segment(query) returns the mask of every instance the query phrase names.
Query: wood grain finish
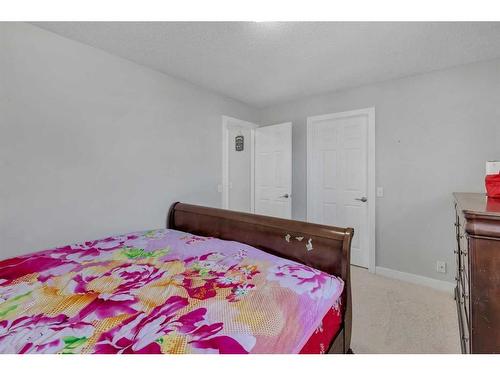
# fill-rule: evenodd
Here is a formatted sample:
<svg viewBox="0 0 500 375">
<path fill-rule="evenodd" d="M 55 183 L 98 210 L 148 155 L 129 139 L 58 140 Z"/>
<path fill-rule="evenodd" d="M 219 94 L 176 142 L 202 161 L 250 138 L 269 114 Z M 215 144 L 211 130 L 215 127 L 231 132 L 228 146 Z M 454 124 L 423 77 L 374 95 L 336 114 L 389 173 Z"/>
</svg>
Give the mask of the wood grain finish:
<svg viewBox="0 0 500 375">
<path fill-rule="evenodd" d="M 479 193 L 454 193 L 456 213 L 456 230 L 457 248 L 455 252 L 457 259 L 457 285 L 455 294 L 461 337 L 462 353 L 500 353 L 500 200 L 489 198 Z"/>
<path fill-rule="evenodd" d="M 223 239 L 241 242 L 277 256 L 295 261 L 310 266 L 341 278 L 345 284 L 341 302 L 344 307 L 343 322 L 342 328 L 336 338 L 331 343 L 329 353 L 348 353 L 350 346 L 352 323 L 352 312 L 350 270 L 350 254 L 351 242 L 354 232 L 352 228 L 340 228 L 278 218 L 186 204 L 177 202 L 172 205 L 168 214 L 167 227 L 199 235 L 215 237 Z M 312 250 L 308 250 L 306 245 L 309 241 L 312 245 Z M 304 237 L 300 242 L 295 237 Z M 287 242 L 287 235 L 291 236 Z"/>
</svg>

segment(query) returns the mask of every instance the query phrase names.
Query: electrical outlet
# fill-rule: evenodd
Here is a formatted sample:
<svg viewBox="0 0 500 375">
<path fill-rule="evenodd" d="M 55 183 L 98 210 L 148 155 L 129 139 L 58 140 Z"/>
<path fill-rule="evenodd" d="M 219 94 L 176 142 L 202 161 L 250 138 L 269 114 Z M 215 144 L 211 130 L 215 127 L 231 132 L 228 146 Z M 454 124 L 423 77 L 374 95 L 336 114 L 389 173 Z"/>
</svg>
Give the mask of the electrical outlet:
<svg viewBox="0 0 500 375">
<path fill-rule="evenodd" d="M 439 273 L 446 273 L 446 262 L 442 261 L 437 261 L 436 266 L 436 271 Z"/>
</svg>

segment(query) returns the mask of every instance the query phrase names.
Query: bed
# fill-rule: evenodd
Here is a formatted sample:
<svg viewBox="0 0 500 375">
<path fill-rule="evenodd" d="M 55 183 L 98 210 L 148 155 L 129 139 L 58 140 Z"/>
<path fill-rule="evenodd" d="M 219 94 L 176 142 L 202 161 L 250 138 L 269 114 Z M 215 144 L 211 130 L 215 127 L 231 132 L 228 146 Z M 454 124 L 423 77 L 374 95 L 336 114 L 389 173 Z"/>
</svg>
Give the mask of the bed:
<svg viewBox="0 0 500 375">
<path fill-rule="evenodd" d="M 0 353 L 92 353 L 111 354 L 210 353 L 233 354 L 262 353 L 350 353 L 351 321 L 351 298 L 349 264 L 352 230 L 174 202 L 169 211 L 166 228 L 132 233 L 51 249 L 0 261 Z"/>
</svg>

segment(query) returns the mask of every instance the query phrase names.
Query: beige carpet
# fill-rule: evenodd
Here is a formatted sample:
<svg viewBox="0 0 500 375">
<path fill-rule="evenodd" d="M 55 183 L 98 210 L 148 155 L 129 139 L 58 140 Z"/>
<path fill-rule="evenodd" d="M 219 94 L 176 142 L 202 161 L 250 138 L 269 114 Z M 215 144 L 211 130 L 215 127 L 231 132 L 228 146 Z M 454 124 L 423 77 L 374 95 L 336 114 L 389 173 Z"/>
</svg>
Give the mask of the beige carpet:
<svg viewBox="0 0 500 375">
<path fill-rule="evenodd" d="M 355 353 L 460 353 L 459 335 L 456 309 L 453 297 L 449 294 L 425 287 L 404 282 L 372 274 L 362 268 L 352 266 L 353 328 L 351 346 Z"/>
</svg>

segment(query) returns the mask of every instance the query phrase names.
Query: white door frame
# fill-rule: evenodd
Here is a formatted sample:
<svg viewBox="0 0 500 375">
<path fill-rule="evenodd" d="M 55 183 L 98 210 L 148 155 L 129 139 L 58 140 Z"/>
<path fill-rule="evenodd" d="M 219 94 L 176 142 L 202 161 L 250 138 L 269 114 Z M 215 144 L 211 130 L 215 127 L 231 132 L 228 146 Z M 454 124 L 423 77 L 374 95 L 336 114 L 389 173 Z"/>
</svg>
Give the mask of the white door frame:
<svg viewBox="0 0 500 375">
<path fill-rule="evenodd" d="M 312 178 L 311 174 L 312 166 L 312 136 L 312 123 L 318 121 L 342 118 L 363 115 L 368 116 L 368 147 L 367 151 L 368 163 L 368 189 L 367 193 L 368 203 L 368 238 L 369 270 L 371 273 L 375 273 L 376 261 L 375 222 L 376 191 L 375 182 L 375 107 L 360 109 L 355 110 L 308 117 L 307 120 L 307 220 L 312 221 L 312 206 L 313 198 L 310 193 L 312 190 Z"/>
<path fill-rule="evenodd" d="M 227 209 L 229 208 L 229 159 L 228 154 L 229 140 L 228 123 L 229 121 L 236 122 L 243 127 L 249 128 L 251 133 L 250 141 L 246 144 L 250 146 L 251 168 L 251 209 L 252 214 L 255 210 L 255 200 L 254 202 L 255 194 L 254 189 L 255 167 L 254 163 L 255 143 L 255 130 L 259 125 L 250 122 L 227 116 L 222 116 L 222 208 Z"/>
</svg>

